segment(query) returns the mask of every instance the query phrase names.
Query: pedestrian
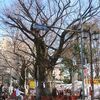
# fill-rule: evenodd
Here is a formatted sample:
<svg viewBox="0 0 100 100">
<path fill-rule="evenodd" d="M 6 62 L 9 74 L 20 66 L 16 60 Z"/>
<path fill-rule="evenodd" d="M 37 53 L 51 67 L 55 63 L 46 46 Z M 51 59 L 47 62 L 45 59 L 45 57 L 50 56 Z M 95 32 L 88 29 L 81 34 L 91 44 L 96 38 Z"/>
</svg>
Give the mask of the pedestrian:
<svg viewBox="0 0 100 100">
<path fill-rule="evenodd" d="M 52 99 L 55 100 L 57 96 L 57 89 L 55 88 L 53 88 L 52 93 Z"/>
<path fill-rule="evenodd" d="M 11 84 L 8 88 L 9 94 L 10 96 L 13 92 L 14 88 Z"/>
<path fill-rule="evenodd" d="M 81 87 L 80 92 L 80 97 L 79 95 L 80 99 L 82 99 L 83 91 Z"/>
<path fill-rule="evenodd" d="M 71 94 L 71 90 L 69 89 L 67 89 L 67 96 L 70 96 Z"/>
<path fill-rule="evenodd" d="M 13 91 L 11 95 L 11 99 L 17 100 L 16 99 L 16 89 L 13 89 Z"/>
<path fill-rule="evenodd" d="M 57 96 L 57 89 L 55 88 L 53 88 L 52 93 L 53 98 L 54 97 Z"/>
<path fill-rule="evenodd" d="M 0 88 L 0 98 L 2 95 L 2 89 L 3 85 L 1 85 Z"/>
<path fill-rule="evenodd" d="M 20 94 L 24 94 L 21 90 L 20 92 L 18 85 L 16 88 L 16 96 L 17 100 L 23 100 L 23 96 Z"/>
<path fill-rule="evenodd" d="M 5 94 L 4 91 L 5 93 L 4 88 L 5 88 L 3 84 L 0 86 L 0 99 L 5 100 Z"/>
</svg>

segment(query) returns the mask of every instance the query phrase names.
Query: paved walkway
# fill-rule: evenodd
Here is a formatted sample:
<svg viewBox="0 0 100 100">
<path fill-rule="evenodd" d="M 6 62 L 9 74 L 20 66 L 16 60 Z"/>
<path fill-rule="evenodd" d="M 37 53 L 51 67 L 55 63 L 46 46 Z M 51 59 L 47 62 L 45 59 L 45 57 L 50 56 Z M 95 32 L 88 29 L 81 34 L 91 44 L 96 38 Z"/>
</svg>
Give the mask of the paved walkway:
<svg viewBox="0 0 100 100">
<path fill-rule="evenodd" d="M 86 97 L 85 100 L 91 100 L 91 98 L 90 97 Z M 100 100 L 100 98 L 98 99 L 93 99 L 96 100 Z M 80 100 L 82 99 L 77 99 Z"/>
</svg>

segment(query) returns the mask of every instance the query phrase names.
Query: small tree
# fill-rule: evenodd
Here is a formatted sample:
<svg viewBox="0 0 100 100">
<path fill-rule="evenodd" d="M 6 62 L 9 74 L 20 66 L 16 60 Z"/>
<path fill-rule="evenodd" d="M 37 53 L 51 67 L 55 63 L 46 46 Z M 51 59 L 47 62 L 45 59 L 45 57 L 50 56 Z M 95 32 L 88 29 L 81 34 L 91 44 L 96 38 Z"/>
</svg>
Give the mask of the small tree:
<svg viewBox="0 0 100 100">
<path fill-rule="evenodd" d="M 69 80 L 70 84 L 72 81 L 72 77 L 74 76 L 72 76 L 74 71 L 74 73 L 77 72 L 78 68 L 78 66 L 74 65 L 73 66 L 73 61 L 72 60 L 68 58 L 64 58 L 62 62 L 65 66 L 65 70 L 66 68 L 69 72 L 70 78 L 70 82 Z"/>
<path fill-rule="evenodd" d="M 28 69 L 30 70 L 30 65 L 32 65 L 32 60 L 34 59 L 32 59 L 30 54 L 29 53 L 29 49 L 25 42 L 20 39 L 22 38 L 18 39 L 15 34 L 15 37 L 12 37 L 11 35 L 8 35 L 4 36 L 4 38 L 5 41 L 4 42 L 6 43 L 6 47 L 4 48 L 0 54 L 2 58 L 1 59 L 3 60 L 2 65 L 4 61 L 6 63 L 4 63 L 5 65 L 3 66 L 7 66 L 7 68 L 13 69 L 17 74 L 18 78 L 20 79 L 19 82 L 19 86 L 24 88 L 25 82 L 25 70 Z M 10 74 L 14 72 L 12 70 L 12 72 Z M 24 50 L 25 48 L 25 52 Z"/>
</svg>

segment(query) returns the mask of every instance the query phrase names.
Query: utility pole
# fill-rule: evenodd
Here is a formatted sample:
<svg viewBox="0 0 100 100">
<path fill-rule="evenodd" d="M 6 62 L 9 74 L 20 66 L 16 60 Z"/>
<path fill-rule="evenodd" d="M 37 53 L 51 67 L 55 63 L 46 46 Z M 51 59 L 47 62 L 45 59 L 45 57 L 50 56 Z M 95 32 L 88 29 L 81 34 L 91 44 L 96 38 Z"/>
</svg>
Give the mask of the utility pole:
<svg viewBox="0 0 100 100">
<path fill-rule="evenodd" d="M 82 96 L 82 100 L 85 100 L 85 96 L 84 87 L 84 68 L 83 63 L 84 65 L 83 58 L 83 27 L 82 23 L 83 25 L 83 20 L 81 10 L 82 6 L 81 8 L 81 0 L 79 0 L 79 4 L 80 8 L 79 10 L 80 20 L 80 34 L 81 38 L 80 42 L 81 48 L 80 49 L 81 53 L 80 51 L 81 59 L 81 65 L 82 73 L 81 71 L 82 83 L 82 94 L 83 92 Z"/>
<path fill-rule="evenodd" d="M 95 99 L 94 98 L 94 89 L 93 76 L 93 69 L 92 56 L 92 45 L 91 47 L 92 43 L 91 30 L 89 32 L 89 36 L 90 48 L 90 67 L 91 73 L 90 71 L 91 78 L 90 79 L 91 87 L 91 91 L 89 92 L 93 93 L 91 95 L 91 100 Z"/>
<path fill-rule="evenodd" d="M 82 40 L 83 34 L 82 36 L 83 32 L 82 33 L 83 30 L 81 26 L 81 49 L 80 47 L 81 54 L 80 52 L 81 56 L 81 65 L 82 73 L 81 71 L 82 81 L 82 89 L 83 93 L 82 97 L 83 99 L 81 100 L 85 100 L 84 96 L 85 98 L 84 85 L 84 68 L 83 55 L 83 38 Z"/>
</svg>

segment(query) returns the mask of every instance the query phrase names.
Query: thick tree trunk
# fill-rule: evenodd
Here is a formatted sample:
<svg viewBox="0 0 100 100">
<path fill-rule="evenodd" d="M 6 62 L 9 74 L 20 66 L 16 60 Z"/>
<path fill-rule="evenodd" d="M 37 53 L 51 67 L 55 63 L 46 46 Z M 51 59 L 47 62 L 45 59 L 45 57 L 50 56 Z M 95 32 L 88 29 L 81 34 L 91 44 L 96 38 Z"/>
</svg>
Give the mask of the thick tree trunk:
<svg viewBox="0 0 100 100">
<path fill-rule="evenodd" d="M 41 80 L 37 80 L 38 84 L 36 88 L 36 100 L 41 100 L 41 96 L 45 95 L 45 89 L 43 88 L 43 84 Z"/>
<path fill-rule="evenodd" d="M 51 94 L 53 87 L 53 82 L 52 78 L 53 80 L 52 74 L 52 70 L 51 70 L 47 72 L 48 74 L 47 73 L 46 83 L 45 84 L 48 90 L 50 95 L 51 95 Z"/>
<path fill-rule="evenodd" d="M 36 48 L 37 53 L 36 51 L 37 58 L 36 56 L 35 70 L 35 76 L 37 81 L 36 96 L 36 100 L 41 100 L 41 96 L 48 95 L 48 90 L 47 92 L 48 88 L 46 85 L 45 89 L 43 85 L 45 83 L 47 78 L 46 73 L 47 70 L 46 70 L 49 65 L 48 64 L 48 59 L 47 55 L 48 55 L 44 41 L 40 38 L 38 38 L 38 40 L 37 38 L 35 42 Z"/>
<path fill-rule="evenodd" d="M 37 69 L 37 81 L 36 94 L 36 100 L 41 100 L 41 96 L 46 96 L 50 94 L 49 91 L 48 87 L 47 86 L 46 84 L 44 88 L 45 81 L 46 82 L 45 69 L 45 68 L 40 67 L 38 68 Z"/>
<path fill-rule="evenodd" d="M 20 87 L 23 87 L 24 88 L 25 79 L 22 79 L 22 77 L 20 77 L 20 85 L 19 83 Z"/>
</svg>

